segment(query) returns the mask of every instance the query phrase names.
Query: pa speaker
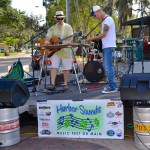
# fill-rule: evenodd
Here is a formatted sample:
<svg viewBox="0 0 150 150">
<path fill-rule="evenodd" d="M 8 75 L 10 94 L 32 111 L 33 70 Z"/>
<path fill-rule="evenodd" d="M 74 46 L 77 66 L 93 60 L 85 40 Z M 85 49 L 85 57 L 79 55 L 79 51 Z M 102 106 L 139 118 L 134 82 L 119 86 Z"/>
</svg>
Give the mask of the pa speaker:
<svg viewBox="0 0 150 150">
<path fill-rule="evenodd" d="M 135 101 L 150 101 L 150 73 L 135 73 L 131 74 L 127 74 L 123 75 L 120 85 L 120 92 L 121 100 L 126 100 L 130 101 L 128 100 Z"/>
<path fill-rule="evenodd" d="M 29 91 L 26 85 L 21 81 L 17 79 L 0 79 L 0 107 L 3 108 L 15 108 L 21 106 L 23 106 L 25 104 L 29 97 L 30 96 Z"/>
</svg>

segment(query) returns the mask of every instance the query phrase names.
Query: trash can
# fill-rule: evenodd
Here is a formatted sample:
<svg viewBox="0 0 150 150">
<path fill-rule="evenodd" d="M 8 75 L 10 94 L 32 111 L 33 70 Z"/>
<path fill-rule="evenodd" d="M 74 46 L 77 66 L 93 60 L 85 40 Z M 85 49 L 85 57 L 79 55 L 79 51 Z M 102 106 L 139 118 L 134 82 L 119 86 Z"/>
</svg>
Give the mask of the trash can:
<svg viewBox="0 0 150 150">
<path fill-rule="evenodd" d="M 133 109 L 133 113 L 134 129 L 134 142 L 136 147 L 141 150 L 150 149 L 150 114 L 149 116 L 150 112 L 150 106 L 146 105 L 148 106 L 134 106 Z"/>
<path fill-rule="evenodd" d="M 0 147 L 4 147 L 9 146 L 16 144 L 20 142 L 20 132 L 19 115 L 18 108 L 1 108 L 0 111 Z"/>
</svg>

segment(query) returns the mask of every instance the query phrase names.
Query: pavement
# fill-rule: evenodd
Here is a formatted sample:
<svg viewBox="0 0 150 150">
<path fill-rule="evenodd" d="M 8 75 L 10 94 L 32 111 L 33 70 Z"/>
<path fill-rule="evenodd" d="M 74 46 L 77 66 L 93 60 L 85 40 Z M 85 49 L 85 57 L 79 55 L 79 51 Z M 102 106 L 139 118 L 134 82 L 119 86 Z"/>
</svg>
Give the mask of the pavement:
<svg viewBox="0 0 150 150">
<path fill-rule="evenodd" d="M 36 102 L 39 100 L 72 100 L 95 99 L 114 99 L 120 100 L 120 92 L 113 93 L 109 94 L 101 94 L 102 88 L 108 84 L 104 81 L 97 83 L 90 83 L 85 80 L 80 81 L 79 85 L 75 82 L 76 80 L 75 75 L 73 74 L 69 83 L 69 90 L 63 93 L 57 92 L 52 93 L 46 90 L 46 88 L 50 81 L 48 77 L 42 79 L 39 85 L 33 85 L 28 87 L 30 92 L 30 96 L 24 106 L 19 106 L 20 120 L 20 136 L 21 140 L 17 144 L 5 147 L 0 147 L 3 150 L 51 150 L 49 149 L 58 150 L 60 149 L 65 150 L 127 150 L 125 149 L 136 150 L 134 140 L 134 134 L 133 136 L 134 129 L 128 127 L 128 123 L 132 123 L 133 121 L 132 107 L 124 106 L 124 125 L 125 135 L 124 139 L 120 140 L 112 139 L 94 139 L 86 138 L 88 139 L 72 138 L 42 138 L 38 137 L 38 128 L 36 106 Z M 62 89 L 61 83 L 57 85 L 57 89 Z M 22 57 L 20 54 L 19 58 Z M 16 55 L 12 57 L 17 57 Z M 27 55 L 30 56 L 32 55 Z"/>
</svg>

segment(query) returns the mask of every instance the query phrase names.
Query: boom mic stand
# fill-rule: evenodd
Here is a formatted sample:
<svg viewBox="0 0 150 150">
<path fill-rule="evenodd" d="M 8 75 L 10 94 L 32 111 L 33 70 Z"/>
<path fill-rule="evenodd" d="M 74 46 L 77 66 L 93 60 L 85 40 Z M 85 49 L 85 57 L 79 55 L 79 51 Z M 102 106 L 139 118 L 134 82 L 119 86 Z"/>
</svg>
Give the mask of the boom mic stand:
<svg viewBox="0 0 150 150">
<path fill-rule="evenodd" d="M 141 61 L 142 65 L 142 73 L 144 73 L 144 64 L 143 51 L 142 52 L 143 48 L 143 42 L 144 44 L 143 39 L 144 41 L 143 36 L 143 25 L 144 25 L 143 21 L 144 17 L 143 19 L 144 15 L 144 12 L 147 16 L 148 15 L 145 11 L 145 8 L 142 8 L 143 6 L 142 5 L 142 1 L 141 3 L 141 9 L 136 9 L 139 11 L 141 11 L 141 17 L 140 30 L 140 34 L 139 38 L 140 36 L 139 40 L 140 38 L 139 42 L 141 42 L 139 44 L 141 49 L 142 59 Z"/>
<path fill-rule="evenodd" d="M 34 39 L 39 36 L 41 35 L 49 29 L 47 27 L 46 29 L 39 33 L 34 36 L 31 36 L 31 37 L 28 41 L 24 43 L 24 45 L 30 42 L 31 42 L 31 51 L 32 61 L 31 65 L 32 63 L 32 69 L 33 77 L 32 75 L 33 79 L 33 87 L 32 92 L 36 92 L 37 90 L 35 84 L 35 77 L 34 66 L 35 64 L 33 59 L 33 55 L 34 43 Z"/>
</svg>

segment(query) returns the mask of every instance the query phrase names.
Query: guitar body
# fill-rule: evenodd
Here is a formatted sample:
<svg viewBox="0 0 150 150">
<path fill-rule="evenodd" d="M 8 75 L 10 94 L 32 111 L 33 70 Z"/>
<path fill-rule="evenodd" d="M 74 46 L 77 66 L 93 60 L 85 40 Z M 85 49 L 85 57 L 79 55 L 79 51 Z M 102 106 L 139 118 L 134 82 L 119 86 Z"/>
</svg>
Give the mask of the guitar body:
<svg viewBox="0 0 150 150">
<path fill-rule="evenodd" d="M 54 45 L 62 44 L 62 42 L 60 38 L 55 36 L 51 38 L 50 41 L 51 44 Z"/>
<path fill-rule="evenodd" d="M 51 45 L 56 45 L 61 44 L 63 43 L 59 41 L 62 40 L 58 37 L 55 36 L 51 38 L 50 41 Z M 47 49 L 46 48 L 47 52 L 47 56 L 50 57 L 56 52 L 60 50 L 62 48 L 54 48 L 52 49 Z M 40 42 L 40 46 L 45 46 L 45 42 L 46 38 L 42 38 Z M 41 55 L 44 56 L 44 51 L 45 49 L 41 49 L 40 48 Z"/>
<path fill-rule="evenodd" d="M 45 44 L 45 38 L 42 38 L 40 42 L 40 46 L 44 46 Z M 46 50 L 41 48 L 40 51 L 41 55 L 44 56 L 44 51 Z"/>
</svg>

